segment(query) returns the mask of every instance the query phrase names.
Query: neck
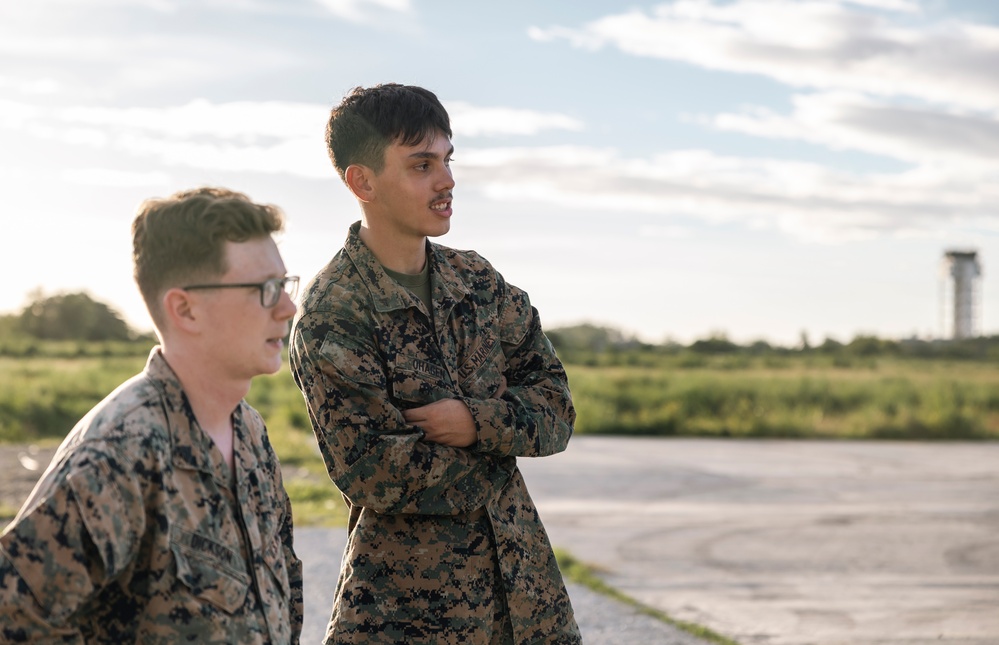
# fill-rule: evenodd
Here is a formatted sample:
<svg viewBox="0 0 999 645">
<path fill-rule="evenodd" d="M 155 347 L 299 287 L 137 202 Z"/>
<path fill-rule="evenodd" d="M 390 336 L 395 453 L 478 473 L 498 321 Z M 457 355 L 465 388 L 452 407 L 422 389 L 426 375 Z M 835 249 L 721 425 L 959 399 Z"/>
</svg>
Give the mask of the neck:
<svg viewBox="0 0 999 645">
<path fill-rule="evenodd" d="M 424 268 L 426 261 L 426 237 L 420 236 L 404 236 L 376 226 L 372 226 L 369 219 L 363 218 L 359 233 L 360 238 L 377 259 L 382 266 L 397 272 L 407 274 L 419 274 Z"/>
<path fill-rule="evenodd" d="M 202 353 L 197 348 L 173 345 L 164 342 L 162 352 L 165 359 L 177 376 L 186 395 L 199 425 L 215 441 L 229 462 L 231 453 L 231 415 L 249 390 L 250 382 L 227 379 L 221 374 L 207 366 Z"/>
</svg>

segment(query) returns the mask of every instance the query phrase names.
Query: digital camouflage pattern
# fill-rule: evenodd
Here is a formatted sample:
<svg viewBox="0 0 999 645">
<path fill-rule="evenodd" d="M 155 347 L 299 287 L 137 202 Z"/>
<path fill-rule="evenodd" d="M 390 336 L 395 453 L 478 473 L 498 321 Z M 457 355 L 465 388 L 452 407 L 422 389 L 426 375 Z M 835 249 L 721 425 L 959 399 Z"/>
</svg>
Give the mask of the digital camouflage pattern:
<svg viewBox="0 0 999 645">
<path fill-rule="evenodd" d="M 428 243 L 434 307 L 433 324 L 422 302 L 388 276 L 358 236 L 359 223 L 353 224 L 344 247 L 308 286 L 293 329 L 290 357 L 296 381 L 304 393 L 317 439 L 331 477 L 349 508 L 348 536 L 326 643 L 580 643 L 580 638 L 569 600 L 546 533 L 517 466 L 517 457 L 547 456 L 566 449 L 575 417 L 565 373 L 526 294 L 509 284 L 478 254 Z M 478 443 L 466 450 L 424 441 L 421 430 L 404 422 L 403 411 L 444 398 L 461 398 L 469 408 L 477 426 Z M 500 398 L 493 398 L 506 377 L 507 388 Z"/>
<path fill-rule="evenodd" d="M 233 414 L 235 479 L 210 438 L 198 426 L 181 385 L 156 347 L 142 373 L 127 381 L 82 419 L 67 437 L 18 515 L 0 536 L 0 642 L 119 643 L 297 643 L 302 625 L 302 568 L 293 550 L 291 506 L 261 417 L 243 401 Z"/>
</svg>

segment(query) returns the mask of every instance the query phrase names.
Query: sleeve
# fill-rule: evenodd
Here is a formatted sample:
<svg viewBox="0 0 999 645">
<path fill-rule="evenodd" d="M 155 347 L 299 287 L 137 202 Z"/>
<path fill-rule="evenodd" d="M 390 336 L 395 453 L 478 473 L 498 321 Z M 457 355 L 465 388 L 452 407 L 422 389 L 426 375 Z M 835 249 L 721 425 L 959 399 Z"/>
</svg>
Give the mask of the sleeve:
<svg viewBox="0 0 999 645">
<path fill-rule="evenodd" d="M 6 554 L 0 551 L 0 642 L 43 642 L 66 643 L 83 645 L 85 641 L 79 630 L 70 626 L 61 627 L 53 625 L 47 620 L 45 611 L 35 600 L 30 589 Z"/>
<path fill-rule="evenodd" d="M 509 479 L 516 465 L 495 457 L 424 441 L 422 433 L 405 422 L 401 411 L 389 400 L 387 370 L 379 359 L 380 354 L 371 334 L 349 316 L 314 312 L 303 316 L 296 324 L 291 343 L 291 363 L 295 381 L 303 392 L 313 427 L 331 479 L 352 503 L 380 513 L 401 514 L 456 515 L 481 508 L 499 493 Z"/>
<path fill-rule="evenodd" d="M 543 332 L 538 311 L 531 305 L 527 293 L 507 283 L 497 274 L 498 322 L 502 350 L 506 364 L 505 374 L 507 389 L 500 398 L 482 400 L 463 399 L 470 410 L 477 427 L 478 440 L 475 452 L 507 456 L 539 457 L 555 454 L 565 449 L 572 434 L 576 414 L 573 406 L 566 373 L 550 342 Z"/>
<path fill-rule="evenodd" d="M 145 518 L 137 487 L 119 468 L 115 459 L 91 455 L 50 473 L 0 539 L 0 634 L 9 639 L 22 638 L 29 641 L 83 642 L 83 637 L 74 626 L 73 616 L 93 596 L 127 567 L 138 548 Z"/>
</svg>

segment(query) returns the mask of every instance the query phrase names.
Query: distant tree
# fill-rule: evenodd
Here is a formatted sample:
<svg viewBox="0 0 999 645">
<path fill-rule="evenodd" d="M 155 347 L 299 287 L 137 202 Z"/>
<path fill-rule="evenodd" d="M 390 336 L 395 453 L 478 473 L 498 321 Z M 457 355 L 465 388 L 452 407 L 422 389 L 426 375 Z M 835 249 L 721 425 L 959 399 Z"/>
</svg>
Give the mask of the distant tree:
<svg viewBox="0 0 999 645">
<path fill-rule="evenodd" d="M 96 301 L 85 293 L 64 293 L 46 297 L 38 290 L 30 294 L 34 299 L 20 314 L 20 328 L 26 334 L 39 339 L 100 341 L 107 340 L 128 340 L 136 336 L 119 314 L 106 304 Z"/>
<path fill-rule="evenodd" d="M 637 341 L 625 337 L 620 330 L 588 324 L 582 324 L 573 326 L 558 328 L 545 332 L 549 339 L 558 350 L 583 350 L 597 352 L 602 352 L 607 350 L 635 345 Z"/>
<path fill-rule="evenodd" d="M 896 342 L 889 340 L 883 340 L 871 335 L 858 335 L 846 346 L 847 350 L 853 355 L 866 357 L 893 354 L 897 353 L 898 346 Z"/>
<path fill-rule="evenodd" d="M 2 314 L 0 317 L 0 335 L 8 335 L 19 332 L 20 330 L 19 316 L 15 314 Z"/>
<path fill-rule="evenodd" d="M 827 337 L 818 349 L 823 353 L 832 354 L 838 353 L 843 347 L 842 343 L 832 338 Z"/>
<path fill-rule="evenodd" d="M 690 345 L 691 350 L 698 353 L 709 354 L 719 354 L 735 352 L 740 349 L 739 345 L 729 340 L 724 332 L 716 332 L 711 333 L 710 338 L 697 340 Z"/>
</svg>

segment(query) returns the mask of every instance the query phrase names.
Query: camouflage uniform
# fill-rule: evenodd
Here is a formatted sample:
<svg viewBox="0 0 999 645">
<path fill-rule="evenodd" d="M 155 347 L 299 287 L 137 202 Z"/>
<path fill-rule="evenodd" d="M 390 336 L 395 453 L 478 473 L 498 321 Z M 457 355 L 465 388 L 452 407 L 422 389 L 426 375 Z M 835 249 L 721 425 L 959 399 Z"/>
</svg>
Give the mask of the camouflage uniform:
<svg viewBox="0 0 999 645">
<path fill-rule="evenodd" d="M 309 285 L 293 329 L 291 356 L 294 377 L 303 391 L 325 463 L 349 510 L 348 536 L 326 643 L 580 643 L 580 638 L 569 600 L 546 533 L 517 466 L 516 456 L 545 456 L 565 450 L 575 417 L 564 372 L 525 293 L 509 284 L 479 255 L 428 243 L 434 307 L 432 323 L 422 302 L 388 276 L 360 239 L 354 223 L 343 248 Z M 476 424 L 478 442 L 468 450 L 422 441 L 422 432 L 404 421 L 402 411 L 444 398 L 458 398 L 466 403 Z M 501 398 L 491 398 L 506 377 L 508 388 Z"/>
<path fill-rule="evenodd" d="M 302 570 L 292 546 L 292 515 L 279 467 L 259 414 L 243 401 L 233 414 L 235 478 L 209 437 L 198 426 L 179 382 L 157 348 L 152 351 L 144 372 L 126 382 L 82 419 L 65 440 L 23 508 L 0 537 L 0 641 L 91 643 L 297 643 L 302 623 Z"/>
</svg>

